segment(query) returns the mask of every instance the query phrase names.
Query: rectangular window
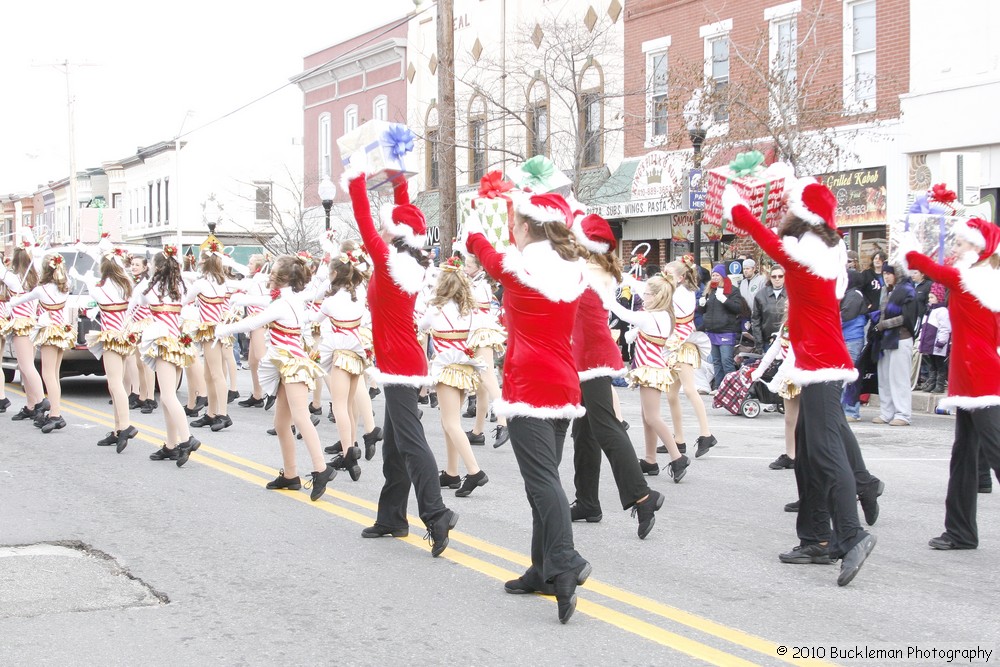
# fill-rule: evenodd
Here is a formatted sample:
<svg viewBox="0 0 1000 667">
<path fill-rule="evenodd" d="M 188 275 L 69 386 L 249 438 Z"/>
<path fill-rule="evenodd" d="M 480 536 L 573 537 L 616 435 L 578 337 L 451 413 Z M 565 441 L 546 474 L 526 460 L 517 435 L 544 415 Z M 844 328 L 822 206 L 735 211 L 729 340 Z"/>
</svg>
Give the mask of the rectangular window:
<svg viewBox="0 0 1000 667">
<path fill-rule="evenodd" d="M 271 197 L 272 195 L 272 184 L 269 182 L 254 182 L 256 193 L 256 200 L 255 215 L 257 221 L 271 221 L 272 217 Z"/>
<path fill-rule="evenodd" d="M 437 189 L 439 186 L 439 179 L 440 175 L 439 170 L 439 151 L 440 145 L 439 138 L 439 134 L 437 130 L 427 132 L 428 155 L 427 158 L 428 162 L 427 169 L 428 177 L 428 181 L 427 185 L 428 189 Z"/>
<path fill-rule="evenodd" d="M 549 123 L 549 118 L 547 105 L 543 104 L 538 104 L 531 110 L 530 120 L 529 157 L 540 155 L 548 155 Z"/>
<path fill-rule="evenodd" d="M 169 179 L 164 179 L 164 221 L 169 224 L 170 218 L 170 207 L 169 184 Z"/>
<path fill-rule="evenodd" d="M 387 119 L 387 99 L 384 97 L 378 97 L 373 104 L 373 119 L 377 120 L 386 121 Z"/>
<path fill-rule="evenodd" d="M 117 209 L 121 207 L 122 193 L 112 193 L 112 208 Z"/>
<path fill-rule="evenodd" d="M 597 166 L 601 164 L 602 158 L 602 106 L 599 92 L 591 92 L 582 94 L 581 104 L 582 162 L 582 166 L 586 167 Z"/>
<path fill-rule="evenodd" d="M 320 181 L 331 176 L 331 118 L 329 114 L 324 114 L 319 118 L 318 145 L 318 154 L 319 158 L 318 173 Z"/>
<path fill-rule="evenodd" d="M 345 125 L 344 132 L 345 134 L 351 132 L 357 128 L 358 124 L 358 110 L 356 106 L 352 105 L 345 110 Z"/>
<path fill-rule="evenodd" d="M 162 220 L 161 212 L 162 210 L 162 183 L 158 180 L 156 183 L 156 219 L 157 225 L 161 224 Z"/>
<path fill-rule="evenodd" d="M 851 19 L 851 49 L 854 95 L 854 101 L 859 103 L 873 101 L 875 97 L 876 54 L 876 5 L 875 0 L 869 0 L 864 2 L 857 2 L 850 5 Z"/>
<path fill-rule="evenodd" d="M 729 46 L 729 36 L 727 34 L 709 40 L 710 62 L 710 84 L 713 106 L 713 117 L 716 122 L 724 123 L 729 121 L 729 71 L 730 67 Z"/>
<path fill-rule="evenodd" d="M 667 119 L 668 113 L 667 102 L 668 72 L 666 51 L 649 55 L 649 64 L 651 72 L 650 91 L 650 111 L 651 133 L 653 137 L 665 137 L 667 133 Z"/>
<path fill-rule="evenodd" d="M 769 102 L 772 119 L 779 124 L 796 122 L 798 98 L 797 93 L 797 18 L 793 16 L 771 20 L 769 29 L 770 35 L 770 81 Z"/>
<path fill-rule="evenodd" d="M 153 221 L 152 215 L 153 207 L 153 182 L 148 184 L 147 208 L 144 214 L 144 219 L 148 222 L 147 227 L 153 227 Z"/>
<path fill-rule="evenodd" d="M 469 166 L 471 183 L 478 183 L 486 173 L 487 165 L 487 151 L 486 120 L 482 118 L 470 119 L 469 126 L 470 164 Z"/>
</svg>

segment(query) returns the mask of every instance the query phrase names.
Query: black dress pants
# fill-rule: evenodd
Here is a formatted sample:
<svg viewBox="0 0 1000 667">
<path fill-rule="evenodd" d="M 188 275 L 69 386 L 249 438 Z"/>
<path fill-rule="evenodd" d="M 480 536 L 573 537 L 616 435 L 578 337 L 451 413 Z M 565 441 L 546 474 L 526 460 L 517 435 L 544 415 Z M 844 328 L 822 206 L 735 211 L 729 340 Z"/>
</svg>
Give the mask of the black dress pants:
<svg viewBox="0 0 1000 667">
<path fill-rule="evenodd" d="M 990 467 L 1000 470 L 1000 405 L 974 410 L 957 409 L 955 437 L 951 455 L 949 480 L 946 499 L 945 534 L 958 545 L 973 548 L 978 547 L 978 535 L 976 515 L 979 480 L 979 460 L 981 451 Z"/>
<path fill-rule="evenodd" d="M 574 443 L 574 460 L 576 499 L 579 505 L 591 511 L 600 511 L 599 486 L 602 450 L 608 459 L 618 490 L 623 509 L 628 509 L 638 500 L 649 494 L 649 488 L 641 471 L 635 451 L 626 431 L 614 413 L 611 377 L 598 377 L 581 382 L 582 401 L 587 414 L 574 420 L 572 435 Z"/>
<path fill-rule="evenodd" d="M 558 574 L 579 568 L 586 562 L 576 551 L 574 547 L 569 505 L 559 477 L 559 469 L 565 437 L 569 423 L 569 419 L 545 419 L 523 416 L 515 416 L 508 419 L 510 441 L 521 473 L 532 514 L 531 567 L 523 576 L 524 580 L 540 589 L 543 582 L 551 582 Z"/>
<path fill-rule="evenodd" d="M 437 465 L 434 456 L 427 443 L 418 411 L 419 388 L 405 385 L 385 385 L 384 389 L 385 397 L 385 416 L 383 430 L 383 473 L 385 480 L 378 503 L 377 523 L 390 529 L 400 529 L 408 526 L 406 515 L 411 483 L 415 490 L 419 515 L 426 525 L 443 515 L 447 510 L 442 500 Z"/>
<path fill-rule="evenodd" d="M 855 436 L 848 425 L 840 401 L 842 382 L 823 382 L 808 385 L 802 388 L 800 396 L 800 410 L 795 432 L 797 453 L 795 473 L 801 504 L 797 519 L 797 533 L 802 545 L 829 541 L 830 557 L 838 558 L 844 555 L 866 535 L 859 524 L 855 475 L 847 453 L 853 440 L 853 447 L 857 448 Z"/>
</svg>

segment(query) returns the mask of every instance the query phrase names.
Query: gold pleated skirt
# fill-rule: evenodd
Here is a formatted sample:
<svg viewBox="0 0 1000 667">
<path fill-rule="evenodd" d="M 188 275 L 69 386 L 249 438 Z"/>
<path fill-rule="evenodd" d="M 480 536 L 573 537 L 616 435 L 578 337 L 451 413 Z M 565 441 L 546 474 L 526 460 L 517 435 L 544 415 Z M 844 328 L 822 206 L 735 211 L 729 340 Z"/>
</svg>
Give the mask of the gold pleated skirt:
<svg viewBox="0 0 1000 667">
<path fill-rule="evenodd" d="M 507 335 L 503 330 L 488 328 L 480 328 L 470 333 L 467 343 L 468 347 L 473 350 L 481 348 L 492 347 L 497 354 L 502 354 L 507 339 Z"/>
<path fill-rule="evenodd" d="M 218 323 L 198 322 L 191 331 L 187 331 L 192 337 L 196 343 L 211 344 L 216 341 L 215 334 Z M 225 347 L 233 347 L 233 336 L 228 336 L 218 340 L 219 344 Z"/>
<path fill-rule="evenodd" d="M 437 379 L 438 383 L 457 388 L 457 389 L 474 393 L 478 388 L 480 380 L 479 372 L 475 367 L 464 364 L 448 364 L 441 369 Z"/>
<path fill-rule="evenodd" d="M 87 332 L 85 339 L 88 346 L 98 359 L 106 350 L 127 357 L 135 350 L 138 343 L 138 333 L 130 332 L 109 330 Z"/>
<path fill-rule="evenodd" d="M 36 325 L 36 320 L 32 317 L 22 317 L 13 318 L 7 321 L 4 325 L 4 329 L 0 335 L 25 336 L 29 336 Z"/>
<path fill-rule="evenodd" d="M 187 368 L 195 361 L 195 351 L 192 345 L 183 346 L 175 336 L 162 336 L 151 341 L 140 343 L 140 350 L 148 365 L 155 368 L 155 360 L 161 359 L 180 368 Z"/>
<path fill-rule="evenodd" d="M 702 359 L 700 351 L 698 347 L 692 343 L 683 343 L 677 350 L 670 353 L 667 360 L 668 366 L 672 367 L 678 364 L 687 364 L 696 369 L 700 368 Z"/>
<path fill-rule="evenodd" d="M 266 359 L 276 367 L 283 383 L 304 383 L 311 392 L 315 388 L 315 380 L 324 375 L 322 368 L 313 359 L 294 356 L 284 349 L 276 348 L 271 348 Z"/>
<path fill-rule="evenodd" d="M 668 390 L 670 385 L 674 382 L 675 378 L 670 369 L 647 366 L 642 366 L 628 372 L 626 378 L 632 386 L 649 387 L 663 392 Z"/>
<path fill-rule="evenodd" d="M 787 400 L 796 398 L 801 392 L 801 388 L 794 383 L 787 379 L 781 380 L 781 382 L 778 392 L 777 392 L 780 397 Z"/>
<path fill-rule="evenodd" d="M 67 330 L 66 325 L 57 325 L 53 324 L 38 328 L 34 336 L 33 342 L 36 347 L 51 346 L 64 350 L 70 349 L 75 345 L 76 339 L 76 332 L 75 328 L 71 327 Z"/>
<path fill-rule="evenodd" d="M 358 354 L 349 350 L 337 350 L 333 352 L 332 366 L 342 370 L 352 375 L 359 376 L 365 371 L 365 360 Z"/>
</svg>

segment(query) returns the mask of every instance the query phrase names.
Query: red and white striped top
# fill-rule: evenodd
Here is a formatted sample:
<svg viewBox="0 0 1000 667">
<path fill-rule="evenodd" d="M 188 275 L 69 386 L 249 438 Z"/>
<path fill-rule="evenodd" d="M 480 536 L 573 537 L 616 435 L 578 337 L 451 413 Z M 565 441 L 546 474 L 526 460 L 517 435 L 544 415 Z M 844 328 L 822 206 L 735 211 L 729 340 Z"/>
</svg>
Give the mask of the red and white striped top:
<svg viewBox="0 0 1000 667">
<path fill-rule="evenodd" d="M 208 277 L 203 276 L 193 282 L 184 302 L 185 304 L 197 301 L 200 318 L 203 323 L 217 324 L 221 322 L 224 314 L 228 309 L 228 299 L 226 285 Z"/>
<path fill-rule="evenodd" d="M 435 354 L 440 354 L 448 350 L 457 350 L 466 353 L 469 333 L 474 327 L 474 313 L 462 315 L 455 303 L 449 302 L 440 307 L 429 305 L 418 326 L 421 331 L 429 331 Z"/>
<path fill-rule="evenodd" d="M 673 304 L 675 320 L 675 329 L 673 335 L 683 342 L 695 331 L 694 314 L 696 301 L 694 292 L 682 284 L 676 287 L 673 298 Z"/>
<path fill-rule="evenodd" d="M 101 313 L 101 322 L 102 330 L 109 331 L 122 331 L 125 327 L 125 315 L 129 305 L 122 289 L 112 281 L 99 282 L 93 274 L 77 275 L 73 276 L 87 285 L 90 297 L 97 303 Z M 143 306 L 140 310 L 145 310 L 149 318 L 148 307 Z M 136 309 L 137 315 L 140 309 Z"/>
<path fill-rule="evenodd" d="M 40 310 L 39 324 L 43 326 L 55 325 L 60 327 L 65 321 L 64 311 L 69 293 L 61 291 L 52 283 L 43 285 L 38 285 L 30 292 L 18 296 L 11 299 L 11 304 L 15 313 L 22 304 L 30 304 L 37 299 Z"/>
<path fill-rule="evenodd" d="M 136 286 L 130 301 L 130 310 L 134 313 L 135 309 L 142 305 L 147 305 L 155 322 L 165 325 L 167 335 L 176 337 L 180 337 L 179 319 L 184 297 L 183 293 L 180 300 L 174 300 L 167 295 L 161 295 L 156 288 L 146 292 L 149 285 L 148 278 Z"/>
<path fill-rule="evenodd" d="M 245 318 L 238 322 L 219 326 L 216 330 L 216 337 L 224 337 L 239 333 L 246 333 L 267 325 L 269 334 L 269 345 L 275 348 L 284 350 L 293 356 L 301 358 L 310 357 L 303 347 L 302 334 L 303 323 L 309 323 L 305 316 L 305 307 L 301 293 L 295 293 L 290 286 L 281 289 L 279 297 L 266 306 L 260 314 Z"/>
<path fill-rule="evenodd" d="M 631 311 L 615 301 L 610 301 L 608 305 L 613 313 L 622 320 L 634 325 L 638 330 L 638 335 L 636 339 L 635 358 L 636 365 L 657 368 L 667 368 L 666 357 L 663 348 L 672 331 L 670 313 L 666 311 Z"/>
<path fill-rule="evenodd" d="M 330 322 L 333 333 L 356 333 L 367 313 L 364 292 L 360 286 L 356 292 L 356 300 L 352 300 L 350 293 L 345 290 L 340 290 L 331 296 L 325 298 L 321 303 L 319 309 L 313 312 L 311 308 L 308 316 L 311 322 L 321 322 L 325 319 Z"/>
<path fill-rule="evenodd" d="M 27 301 L 16 305 L 14 303 L 18 296 L 24 295 L 23 281 L 22 277 L 11 271 L 0 263 L 0 279 L 4 282 L 11 294 L 10 312 L 8 316 L 12 319 L 22 317 L 34 317 L 36 314 L 36 304 Z"/>
</svg>

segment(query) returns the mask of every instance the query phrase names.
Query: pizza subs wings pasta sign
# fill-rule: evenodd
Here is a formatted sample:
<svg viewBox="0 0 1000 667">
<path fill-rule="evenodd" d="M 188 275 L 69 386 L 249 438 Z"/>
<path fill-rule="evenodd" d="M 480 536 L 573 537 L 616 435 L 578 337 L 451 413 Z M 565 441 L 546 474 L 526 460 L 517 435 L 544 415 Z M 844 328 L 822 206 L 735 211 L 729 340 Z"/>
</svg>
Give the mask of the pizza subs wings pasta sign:
<svg viewBox="0 0 1000 667">
<path fill-rule="evenodd" d="M 590 205 L 587 210 L 607 219 L 617 219 L 669 214 L 683 210 L 684 181 L 689 167 L 688 161 L 683 153 L 669 153 L 661 151 L 653 151 L 644 156 L 637 165 L 627 193 L 628 198 L 623 197 L 623 201 Z"/>
</svg>

